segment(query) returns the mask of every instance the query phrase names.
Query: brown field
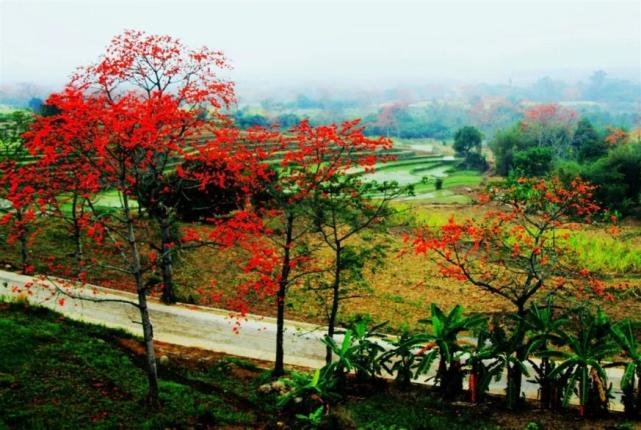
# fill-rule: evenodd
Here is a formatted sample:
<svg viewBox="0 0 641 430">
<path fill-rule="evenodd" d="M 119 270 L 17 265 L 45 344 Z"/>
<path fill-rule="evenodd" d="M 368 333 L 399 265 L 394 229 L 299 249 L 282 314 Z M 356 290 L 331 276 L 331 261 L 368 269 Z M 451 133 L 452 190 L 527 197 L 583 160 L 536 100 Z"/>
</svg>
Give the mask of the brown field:
<svg viewBox="0 0 641 430">
<path fill-rule="evenodd" d="M 367 240 L 383 241 L 389 246 L 384 265 L 370 264 L 366 271 L 367 286 L 357 287 L 353 293 L 356 297 L 342 303 L 339 320 L 344 323 L 359 315 L 369 315 L 375 322 L 389 321 L 389 330 L 396 331 L 405 327 L 413 329 L 419 327 L 417 321 L 427 317 L 431 302 L 448 309 L 461 303 L 467 312 L 495 313 L 511 310 L 511 305 L 505 299 L 486 293 L 473 286 L 444 277 L 438 271 L 436 264 L 423 256 L 418 256 L 410 251 L 399 257 L 400 251 L 409 249 L 403 241 L 403 232 L 410 228 L 401 226 L 394 228 L 389 237 L 368 237 Z M 180 254 L 175 278 L 182 301 L 224 307 L 235 294 L 234 284 L 239 276 L 236 251 L 222 251 L 209 248 L 201 248 Z M 71 264 L 70 247 L 61 246 L 65 240 L 64 230 L 48 227 L 33 240 L 32 260 L 37 272 L 52 272 L 43 262 L 46 256 L 54 255 L 64 264 Z M 410 206 L 404 203 L 400 207 L 405 211 L 402 218 L 405 222 L 410 214 L 420 223 L 440 223 L 454 213 L 456 217 L 476 217 L 482 215 L 482 209 L 471 205 L 451 206 L 414 203 Z M 286 318 L 321 323 L 325 321 L 325 313 L 317 294 L 311 292 L 301 283 L 290 288 Z M 614 301 L 592 300 L 591 304 L 601 306 L 616 318 L 641 315 L 641 302 L 636 294 L 626 294 Z M 96 269 L 90 272 L 89 281 L 110 287 L 128 290 L 134 289 L 132 283 L 124 274 Z M 640 272 L 627 271 L 623 273 L 610 273 L 605 281 L 613 285 L 628 283 L 630 291 L 638 291 L 641 287 Z M 248 299 L 251 313 L 274 315 L 275 309 L 273 298 L 250 295 Z M 18 252 L 15 246 L 0 244 L 0 266 L 8 270 L 17 267 Z M 641 249 L 636 226 L 631 225 L 621 228 L 629 253 Z M 583 233 L 592 237 L 604 236 L 603 240 L 621 240 L 608 238 L 602 230 L 593 228 Z M 570 295 L 562 299 L 563 304 L 569 306 L 577 304 L 577 299 Z M 213 302 L 210 298 L 219 287 L 224 292 L 221 300 Z M 595 249 L 594 252 L 607 253 L 607 249 Z M 211 288 L 214 279 L 218 287 Z"/>
</svg>

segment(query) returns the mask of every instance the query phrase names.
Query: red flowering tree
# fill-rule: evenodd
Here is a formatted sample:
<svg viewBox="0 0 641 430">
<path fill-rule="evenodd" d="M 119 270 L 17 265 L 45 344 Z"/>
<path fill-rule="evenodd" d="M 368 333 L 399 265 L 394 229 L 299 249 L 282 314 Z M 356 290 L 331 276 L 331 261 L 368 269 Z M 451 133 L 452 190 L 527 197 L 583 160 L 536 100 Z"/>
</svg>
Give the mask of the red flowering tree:
<svg viewBox="0 0 641 430">
<path fill-rule="evenodd" d="M 628 140 L 628 133 L 624 130 L 619 128 L 613 127 L 608 127 L 608 133 L 604 140 L 606 144 L 612 147 L 622 144 Z"/>
<path fill-rule="evenodd" d="M 222 53 L 203 48 L 196 50 L 189 49 L 178 40 L 167 36 L 148 35 L 138 31 L 128 31 L 114 38 L 100 62 L 80 70 L 74 80 L 74 85 L 98 95 L 118 99 L 135 95 L 135 101 L 143 106 L 146 112 L 138 118 L 140 126 L 135 137 L 141 157 L 145 157 L 147 165 L 138 180 L 147 186 L 135 195 L 138 203 L 156 222 L 160 239 L 159 245 L 160 253 L 159 263 L 162 276 L 162 300 L 168 303 L 176 302 L 173 277 L 173 249 L 169 244 L 176 241 L 171 232 L 174 226 L 174 210 L 161 195 L 167 186 L 166 176 L 169 169 L 197 144 L 202 135 L 209 132 L 205 126 L 217 126 L 224 121 L 219 109 L 227 107 L 235 100 L 232 83 L 219 79 L 217 72 L 230 67 Z"/>
<path fill-rule="evenodd" d="M 0 123 L 0 215 L 0 225 L 6 226 L 7 230 L 6 240 L 10 245 L 17 242 L 20 246 L 21 268 L 24 273 L 29 273 L 31 268 L 29 261 L 29 237 L 32 232 L 35 219 L 35 212 L 34 207 L 35 201 L 34 190 L 32 186 L 33 170 L 24 166 L 29 160 L 30 156 L 25 147 L 22 135 L 28 128 L 33 119 L 32 114 L 21 111 L 16 111 L 4 117 Z"/>
<path fill-rule="evenodd" d="M 374 139 L 365 137 L 356 119 L 342 124 L 313 127 L 307 121 L 303 121 L 278 140 L 283 156 L 275 172 L 275 177 L 266 190 L 269 197 L 266 207 L 262 209 L 270 233 L 271 251 L 261 247 L 257 255 L 266 264 L 256 264 L 265 276 L 270 277 L 277 286 L 276 298 L 277 318 L 276 354 L 273 375 L 281 375 L 284 371 L 284 318 L 288 288 L 306 275 L 325 271 L 314 263 L 313 253 L 318 246 L 309 240 L 317 228 L 314 224 L 313 210 L 318 192 L 329 183 L 337 183 L 350 174 L 351 169 L 372 169 L 377 162 L 387 157 L 380 151 L 390 147 L 391 141 L 383 138 Z"/>
<path fill-rule="evenodd" d="M 558 155 L 567 155 L 569 152 L 573 134 L 578 120 L 576 112 L 572 110 L 556 104 L 542 104 L 527 109 L 524 113 L 524 118 L 520 124 L 523 131 L 536 146 L 550 148 Z"/>
<path fill-rule="evenodd" d="M 84 191 L 83 197 L 91 201 L 99 190 L 108 190 L 119 195 L 119 204 L 110 211 L 91 211 L 82 224 L 85 234 L 100 246 L 103 255 L 97 255 L 92 263 L 106 269 L 126 274 L 134 282 L 138 300 L 130 303 L 140 311 L 148 369 L 150 400 L 155 403 L 158 398 L 157 372 L 153 346 L 153 332 L 146 298 L 156 283 L 152 275 L 156 267 L 161 266 L 166 288 L 171 281 L 171 254 L 175 245 L 162 230 L 169 228 L 172 213 L 162 198 L 173 165 L 179 164 L 195 150 L 197 155 L 207 155 L 199 147 L 217 148 L 219 142 L 212 138 L 206 143 L 199 142 L 209 125 L 219 126 L 225 122 L 219 110 L 233 101 L 232 85 L 217 78 L 215 72 L 226 65 L 223 54 L 206 49 L 192 50 L 170 36 L 151 36 L 140 32 L 128 31 L 114 39 L 99 63 L 80 69 L 63 92 L 52 95 L 46 104 L 55 108 L 55 115 L 39 117 L 28 137 L 28 147 L 41 170 L 65 168 L 68 174 L 74 174 L 75 187 Z M 145 221 L 140 215 L 146 212 L 160 225 L 162 242 L 160 246 L 154 246 L 143 232 Z M 243 234 L 216 234 L 236 226 L 248 230 L 246 221 L 238 224 L 217 223 L 212 236 L 224 239 L 223 243 L 228 245 Z M 240 177 L 232 152 L 219 150 L 216 154 L 226 158 L 225 169 L 217 172 L 219 181 L 224 176 Z M 62 194 L 68 192 L 65 181 L 51 181 L 47 186 Z"/>
<path fill-rule="evenodd" d="M 2 192 L 3 215 L 0 219 L 0 225 L 6 226 L 7 230 L 6 240 L 9 245 L 18 244 L 20 249 L 20 262 L 22 273 L 29 274 L 33 272 L 30 255 L 30 243 L 33 237 L 37 217 L 36 200 L 36 189 L 32 186 L 34 177 L 32 166 L 24 166 L 20 167 L 14 163 L 4 163 L 3 169 L 4 173 L 0 179 L 0 185 Z"/>
<path fill-rule="evenodd" d="M 524 317 L 529 300 L 540 294 L 552 295 L 561 292 L 571 292 L 579 296 L 608 293 L 597 277 L 585 268 L 577 265 L 576 255 L 569 243 L 572 233 L 578 226 L 577 222 L 589 222 L 603 210 L 591 200 L 594 187 L 578 179 L 567 185 L 556 179 L 521 179 L 493 188 L 486 198 L 496 204 L 495 209 L 489 211 L 480 219 L 457 221 L 452 217 L 446 225 L 434 228 L 424 227 L 418 231 L 413 241 L 415 251 L 430 258 L 437 263 L 442 275 L 474 286 L 491 294 L 500 296 L 513 304 L 518 315 Z M 512 404 L 516 403 L 520 394 L 521 368 L 514 364 L 509 373 L 508 383 L 514 396 Z M 527 353 L 522 347 L 516 350 L 518 360 L 524 361 Z"/>
</svg>

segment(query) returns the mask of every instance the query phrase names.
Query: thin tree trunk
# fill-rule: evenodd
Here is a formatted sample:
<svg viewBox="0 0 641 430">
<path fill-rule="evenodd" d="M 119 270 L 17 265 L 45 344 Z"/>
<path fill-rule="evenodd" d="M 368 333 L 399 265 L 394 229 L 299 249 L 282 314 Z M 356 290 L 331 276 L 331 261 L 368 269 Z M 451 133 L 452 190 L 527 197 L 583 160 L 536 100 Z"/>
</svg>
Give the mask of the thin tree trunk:
<svg viewBox="0 0 641 430">
<path fill-rule="evenodd" d="M 445 358 L 442 355 L 439 360 L 439 363 L 436 375 L 436 379 L 438 382 L 438 388 L 440 393 L 444 398 L 447 390 L 447 366 Z"/>
<path fill-rule="evenodd" d="M 293 229 L 294 215 L 288 214 L 286 218 L 286 235 L 281 270 L 281 274 L 279 282 L 279 289 L 277 295 L 277 321 L 276 344 L 276 351 L 275 362 L 272 374 L 274 376 L 282 376 L 284 373 L 284 313 L 285 309 L 286 293 L 289 280 L 291 255 L 291 249 L 293 233 Z"/>
<path fill-rule="evenodd" d="M 72 213 L 73 233 L 74 237 L 75 249 L 74 256 L 76 264 L 76 275 L 80 275 L 82 271 L 83 261 L 83 249 L 81 231 L 81 227 L 78 218 L 78 210 L 77 206 L 78 200 L 78 194 L 74 193 L 72 203 Z"/>
<path fill-rule="evenodd" d="M 476 365 L 474 365 L 470 373 L 469 378 L 469 387 L 470 399 L 471 403 L 477 403 L 478 399 L 477 390 L 477 378 L 476 374 L 478 370 Z"/>
<path fill-rule="evenodd" d="M 158 378 L 157 371 L 157 367 L 154 348 L 153 333 L 153 327 L 149 315 L 145 288 L 142 284 L 142 277 L 136 277 L 141 279 L 137 279 L 138 299 L 142 325 L 143 329 L 143 335 L 147 365 L 147 372 L 149 384 L 148 398 L 151 405 L 157 405 L 159 400 Z"/>
<path fill-rule="evenodd" d="M 169 219 L 167 217 L 163 217 L 160 221 L 161 231 L 161 250 L 162 254 L 160 260 L 162 276 L 162 289 L 161 300 L 167 304 L 173 304 L 177 302 L 177 298 L 175 292 L 175 288 L 173 280 L 173 260 L 170 243 L 172 242 Z"/>
<path fill-rule="evenodd" d="M 636 401 L 635 410 L 634 412 L 636 417 L 641 417 L 641 371 L 637 369 L 637 376 L 636 380 L 637 384 L 637 394 Z M 633 386 L 633 392 L 634 390 L 634 378 L 632 382 Z"/>
<path fill-rule="evenodd" d="M 134 225 L 129 206 L 128 196 L 123 193 L 123 207 L 125 214 L 125 218 L 127 225 L 127 238 L 132 256 L 131 269 L 135 279 L 138 298 L 138 307 L 140 312 L 147 365 L 148 386 L 148 400 L 150 404 L 154 406 L 158 405 L 159 399 L 157 367 L 156 363 L 153 338 L 153 327 L 149 315 L 146 296 L 147 292 L 143 282 L 142 270 L 140 254 L 135 234 Z"/>
<path fill-rule="evenodd" d="M 552 409 L 551 392 L 551 387 L 552 385 L 549 376 L 550 370 L 551 372 L 549 358 L 543 357 L 541 361 L 541 391 L 540 404 L 543 409 Z"/>
<path fill-rule="evenodd" d="M 20 245 L 21 260 L 22 272 L 26 274 L 29 262 L 28 253 L 28 246 L 26 226 L 23 223 L 23 215 L 19 207 L 16 211 L 16 218 L 20 226 L 20 232 L 18 238 Z"/>
<path fill-rule="evenodd" d="M 340 298 L 341 264 L 341 252 L 342 250 L 340 242 L 336 243 L 335 256 L 334 279 L 332 287 L 332 303 L 328 323 L 328 329 L 327 336 L 332 339 L 335 332 L 335 328 Z M 326 346 L 326 363 L 329 364 L 332 362 L 332 349 L 328 346 Z"/>
<path fill-rule="evenodd" d="M 515 409 L 520 406 L 521 400 L 522 374 L 521 367 L 514 362 L 508 369 L 508 378 L 507 405 L 508 409 Z M 523 340 L 524 336 L 519 327 L 517 327 L 518 332 L 516 334 L 519 338 L 517 343 L 516 358 L 519 362 L 524 362 L 528 356 L 523 346 Z M 523 304 L 518 304 L 518 315 L 523 318 L 525 314 L 525 309 Z"/>
</svg>

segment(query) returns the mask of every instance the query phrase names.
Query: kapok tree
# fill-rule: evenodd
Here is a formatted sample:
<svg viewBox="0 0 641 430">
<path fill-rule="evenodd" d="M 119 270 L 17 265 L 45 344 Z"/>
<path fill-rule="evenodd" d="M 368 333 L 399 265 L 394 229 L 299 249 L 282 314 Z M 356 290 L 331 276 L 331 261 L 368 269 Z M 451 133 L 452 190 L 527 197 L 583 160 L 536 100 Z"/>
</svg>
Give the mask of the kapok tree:
<svg viewBox="0 0 641 430">
<path fill-rule="evenodd" d="M 3 206 L 2 210 L 4 213 L 0 219 L 0 225 L 6 226 L 7 230 L 6 242 L 10 245 L 18 242 L 20 249 L 20 265 L 23 273 L 28 274 L 33 272 L 29 250 L 30 239 L 34 232 L 34 226 L 37 220 L 37 203 L 36 190 L 32 184 L 36 179 L 31 166 L 19 166 L 14 163 L 5 163 L 3 167 L 3 173 L 0 179 L 0 185 L 2 192 Z"/>
<path fill-rule="evenodd" d="M 556 104 L 542 104 L 527 109 L 524 113 L 524 117 L 520 124 L 521 129 L 530 142 L 536 147 L 549 149 L 558 155 L 567 157 L 570 153 L 573 134 L 578 120 L 576 112 L 572 110 Z"/>
<path fill-rule="evenodd" d="M 32 223 L 35 219 L 34 202 L 35 198 L 34 189 L 30 181 L 34 179 L 32 170 L 25 166 L 30 160 L 30 153 L 26 150 L 22 136 L 34 119 L 30 113 L 22 111 L 16 111 L 2 118 L 0 125 L 0 215 L 0 224 L 8 228 L 6 241 L 10 244 L 18 242 L 20 247 L 21 270 L 25 273 L 29 273 L 31 268 L 29 261 L 29 236 L 32 229 Z"/>
<path fill-rule="evenodd" d="M 594 187 L 578 179 L 564 185 L 558 178 L 544 179 L 527 179 L 521 178 L 493 188 L 483 199 L 496 205 L 480 219 L 457 221 L 452 216 L 446 224 L 440 227 L 422 227 L 412 240 L 415 251 L 433 260 L 438 266 L 442 275 L 469 284 L 489 293 L 502 297 L 511 303 L 520 317 L 524 318 L 528 304 L 532 298 L 540 294 L 553 295 L 562 292 L 570 292 L 580 296 L 591 294 L 608 295 L 603 284 L 588 269 L 577 264 L 577 255 L 570 245 L 570 238 L 578 226 L 577 221 L 589 222 L 604 211 L 591 199 Z M 513 405 L 519 401 L 522 371 L 519 366 L 515 365 L 509 371 L 508 384 L 513 397 L 507 400 Z M 517 359 L 525 360 L 527 353 L 523 348 L 517 348 Z M 523 332 L 516 344 L 523 346 Z"/>
<path fill-rule="evenodd" d="M 276 355 L 273 375 L 282 375 L 284 371 L 284 317 L 288 289 L 293 284 L 310 274 L 324 271 L 313 262 L 313 253 L 315 246 L 309 242 L 310 235 L 315 228 L 310 208 L 313 198 L 324 185 L 346 177 L 352 168 L 371 169 L 382 156 L 379 151 L 388 147 L 391 143 L 386 139 L 373 139 L 365 137 L 357 119 L 338 125 L 332 125 L 313 127 L 307 121 L 303 121 L 279 139 L 279 145 L 284 154 L 278 167 L 275 168 L 275 177 L 266 190 L 269 199 L 263 212 L 271 233 L 268 237 L 272 242 L 273 253 L 261 251 L 261 255 L 268 260 L 272 260 L 275 253 L 279 258 L 279 262 L 274 268 L 272 276 L 278 286 L 276 294 L 277 317 Z"/>
<path fill-rule="evenodd" d="M 133 196 L 155 221 L 159 231 L 161 255 L 159 261 L 162 274 L 162 300 L 170 304 L 176 301 L 173 278 L 172 255 L 175 250 L 170 244 L 176 242 L 171 232 L 174 222 L 174 208 L 168 205 L 161 197 L 166 188 L 166 177 L 172 170 L 173 165 L 179 164 L 186 154 L 205 141 L 212 130 L 226 122 L 220 110 L 228 107 L 235 99 L 233 84 L 218 77 L 219 71 L 230 68 L 222 53 L 205 48 L 190 49 L 177 39 L 167 36 L 148 35 L 139 31 L 127 31 L 113 39 L 99 63 L 81 69 L 74 79 L 73 86 L 109 99 L 119 99 L 132 96 L 147 109 L 142 118 L 148 127 L 135 130 L 137 140 L 144 143 L 139 149 L 137 156 L 145 159 L 146 165 L 137 180 L 146 187 L 137 187 Z"/>
<path fill-rule="evenodd" d="M 103 268 L 127 274 L 136 286 L 137 302 L 131 302 L 140 312 L 146 353 L 150 400 L 155 403 L 158 399 L 157 369 L 153 346 L 153 335 L 147 299 L 153 285 L 148 276 L 158 261 L 158 255 L 140 233 L 141 220 L 132 201 L 153 202 L 159 190 L 149 190 L 149 180 L 155 178 L 155 183 L 163 184 L 163 177 L 170 172 L 170 162 L 183 156 L 190 147 L 187 138 L 193 136 L 202 124 L 200 106 L 211 106 L 216 110 L 231 100 L 231 85 L 215 78 L 214 70 L 225 65 L 222 54 L 205 49 L 191 50 L 169 36 L 149 36 L 141 32 L 128 31 L 114 39 L 99 64 L 81 69 L 63 92 L 51 96 L 46 104 L 56 108 L 57 114 L 39 118 L 33 133 L 29 135 L 29 148 L 42 168 L 56 164 L 62 156 L 73 166 L 83 189 L 114 190 L 120 197 L 118 206 L 108 213 L 94 212 L 84 225 L 86 233 L 99 243 L 107 256 L 99 263 Z M 169 214 L 161 214 L 162 223 Z M 119 265 L 114 262 L 114 257 L 121 260 Z"/>
</svg>

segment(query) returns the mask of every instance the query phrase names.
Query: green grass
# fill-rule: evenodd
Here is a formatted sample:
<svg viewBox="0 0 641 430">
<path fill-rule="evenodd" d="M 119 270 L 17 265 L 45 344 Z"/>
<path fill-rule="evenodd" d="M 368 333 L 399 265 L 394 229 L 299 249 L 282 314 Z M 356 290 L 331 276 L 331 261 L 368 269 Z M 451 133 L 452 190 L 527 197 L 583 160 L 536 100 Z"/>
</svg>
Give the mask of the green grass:
<svg viewBox="0 0 641 430">
<path fill-rule="evenodd" d="M 280 428 L 277 422 L 286 422 L 285 428 L 301 428 L 295 417 L 281 414 L 275 406 L 275 396 L 258 393 L 257 387 L 268 379 L 267 372 L 244 360 L 232 357 L 211 360 L 206 363 L 192 358 L 192 365 L 174 355 L 168 364 L 160 367 L 161 408 L 149 408 L 145 403 L 147 380 L 142 367 L 141 357 L 118 345 L 118 341 L 137 342 L 135 338 L 124 332 L 68 320 L 51 311 L 22 304 L 0 304 L 0 429 L 101 429 L 124 428 L 146 429 L 191 428 Z M 450 429 L 490 428 L 488 419 L 469 416 L 436 400 L 424 389 L 408 396 L 390 387 L 390 394 L 374 390 L 371 396 L 348 397 L 331 410 L 325 421 L 329 428 L 362 429 L 394 428 L 420 429 L 427 428 Z"/>
<path fill-rule="evenodd" d="M 366 399 L 341 406 L 337 414 L 343 421 L 340 425 L 353 427 L 364 430 L 442 429 L 453 430 L 478 429 L 478 430 L 499 428 L 487 418 L 481 417 L 469 411 L 457 411 L 423 392 L 393 393 L 388 392 L 376 394 Z"/>
<path fill-rule="evenodd" d="M 164 379 L 160 381 L 162 408 L 155 410 L 144 406 L 147 383 L 145 374 L 124 351 L 110 343 L 109 339 L 115 335 L 127 337 L 127 335 L 96 326 L 79 324 L 67 320 L 61 321 L 59 315 L 49 311 L 13 305 L 0 311 L 0 418 L 0 427 L 40 429 L 127 428 L 193 427 L 208 421 L 220 425 L 230 424 L 251 425 L 255 419 L 253 414 L 238 410 L 224 397 L 210 393 L 205 394 L 187 385 Z M 216 376 L 218 380 L 226 378 L 219 372 Z"/>
<path fill-rule="evenodd" d="M 622 274 L 629 273 L 641 273 L 641 236 L 637 233 L 614 235 L 608 233 L 604 230 L 591 229 L 586 231 L 576 231 L 571 233 L 569 240 L 569 246 L 577 252 L 581 264 L 593 272 Z"/>
<path fill-rule="evenodd" d="M 610 234 L 606 228 L 591 227 L 591 228 L 569 231 L 568 245 L 576 254 L 579 265 L 595 273 L 619 275 L 641 274 L 641 234 L 633 228 L 624 228 L 620 234 Z M 425 225 L 433 227 L 445 225 L 452 215 L 458 222 L 467 218 L 477 218 L 480 213 L 474 213 L 472 208 L 468 211 L 462 212 L 458 210 L 431 208 L 418 208 L 410 203 L 398 202 L 394 206 L 399 212 L 396 222 L 400 223 L 409 222 L 413 225 Z M 425 200 L 430 203 L 449 203 L 448 198 L 453 203 L 459 203 L 458 198 L 466 198 L 450 192 L 446 189 L 438 192 L 429 192 L 433 184 L 427 184 L 424 189 L 417 192 L 417 201 L 426 195 L 431 198 Z M 445 189 L 447 184 L 448 177 L 443 185 Z"/>
</svg>

